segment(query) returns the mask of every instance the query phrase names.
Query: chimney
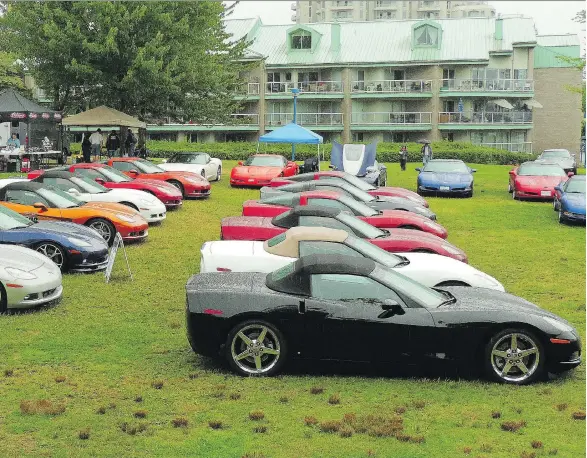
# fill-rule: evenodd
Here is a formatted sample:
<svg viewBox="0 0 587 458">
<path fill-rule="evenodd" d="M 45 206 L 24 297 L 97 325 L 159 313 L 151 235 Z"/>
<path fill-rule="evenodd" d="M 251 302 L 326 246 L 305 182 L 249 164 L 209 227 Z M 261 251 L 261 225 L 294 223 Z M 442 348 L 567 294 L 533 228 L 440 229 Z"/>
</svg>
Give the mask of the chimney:
<svg viewBox="0 0 587 458">
<path fill-rule="evenodd" d="M 332 23 L 331 26 L 331 43 L 330 47 L 332 52 L 338 52 L 340 51 L 341 43 L 341 27 L 339 23 Z"/>
</svg>

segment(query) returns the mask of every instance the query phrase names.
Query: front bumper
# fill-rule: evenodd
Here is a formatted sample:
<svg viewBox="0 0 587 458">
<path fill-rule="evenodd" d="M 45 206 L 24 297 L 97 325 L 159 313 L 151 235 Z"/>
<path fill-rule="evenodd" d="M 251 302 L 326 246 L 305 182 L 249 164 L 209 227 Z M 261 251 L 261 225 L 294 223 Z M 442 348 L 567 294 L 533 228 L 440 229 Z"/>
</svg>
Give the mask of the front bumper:
<svg viewBox="0 0 587 458">
<path fill-rule="evenodd" d="M 563 219 L 568 220 L 566 221 L 580 222 L 585 223 L 586 221 L 586 215 L 584 214 L 576 213 L 567 211 L 563 211 L 562 215 Z"/>
<path fill-rule="evenodd" d="M 164 205 L 159 205 L 148 208 L 145 207 L 140 209 L 139 211 L 142 217 L 149 223 L 155 223 L 160 222 L 166 219 L 166 209 Z"/>
<path fill-rule="evenodd" d="M 570 343 L 566 344 L 552 344 L 548 345 L 546 358 L 548 371 L 554 373 L 560 373 L 574 368 L 580 365 L 582 361 L 581 343 L 578 336 L 569 333 L 558 337 L 570 340 Z"/>
<path fill-rule="evenodd" d="M 104 251 L 86 253 L 82 253 L 74 255 L 70 254 L 69 265 L 69 271 L 74 272 L 86 273 L 91 272 L 97 272 L 106 269 L 108 262 L 109 255 L 108 253 L 108 249 L 102 250 Z"/>
<path fill-rule="evenodd" d="M 129 227 L 125 226 L 123 227 L 117 226 L 116 228 L 119 233 L 124 241 L 133 241 L 146 239 L 148 235 L 148 224 L 140 225 Z"/>
<path fill-rule="evenodd" d="M 210 185 L 205 185 L 207 186 L 185 187 L 185 189 L 186 197 L 193 198 L 205 198 L 209 197 L 211 193 L 211 189 Z"/>
<path fill-rule="evenodd" d="M 163 203 L 167 209 L 171 209 L 180 207 L 183 203 L 183 199 L 180 195 L 180 197 L 163 197 L 165 198 L 159 197 L 159 198 Z"/>
<path fill-rule="evenodd" d="M 430 194 L 446 196 L 451 196 L 468 195 L 472 192 L 472 188 L 469 186 L 465 186 L 451 187 L 447 185 L 448 189 L 441 189 L 440 185 L 419 185 L 418 190 L 420 194 Z"/>
<path fill-rule="evenodd" d="M 258 187 L 269 186 L 272 179 L 244 178 L 236 178 L 230 177 L 230 186 L 239 186 Z"/>
<path fill-rule="evenodd" d="M 41 284 L 23 286 L 23 288 L 18 288 L 18 291 L 13 291 L 17 288 L 7 288 L 8 296 L 8 308 L 19 309 L 32 308 L 30 307 L 53 305 L 59 303 L 61 299 L 63 290 L 61 283 L 61 277 L 58 281 L 44 282 Z"/>
<path fill-rule="evenodd" d="M 536 188 L 538 189 L 532 189 L 520 190 L 516 189 L 516 197 L 525 199 L 548 200 L 554 200 L 554 189 Z"/>
</svg>

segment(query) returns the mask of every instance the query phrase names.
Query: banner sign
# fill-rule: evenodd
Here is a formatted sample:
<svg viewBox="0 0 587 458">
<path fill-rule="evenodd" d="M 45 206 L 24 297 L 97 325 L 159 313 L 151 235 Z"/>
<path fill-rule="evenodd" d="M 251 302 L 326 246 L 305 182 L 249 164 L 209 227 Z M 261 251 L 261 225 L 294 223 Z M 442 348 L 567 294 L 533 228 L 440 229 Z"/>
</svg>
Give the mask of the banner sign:
<svg viewBox="0 0 587 458">
<path fill-rule="evenodd" d="M 27 115 L 24 113 L 13 112 L 10 116 L 13 119 L 26 119 Z"/>
<path fill-rule="evenodd" d="M 60 120 L 62 118 L 61 114 L 57 113 L 54 114 L 54 119 L 56 119 Z"/>
<path fill-rule="evenodd" d="M 131 280 L 133 280 L 132 272 L 131 272 L 126 251 L 121 235 L 117 232 L 112 246 L 111 248 L 107 266 L 105 272 L 105 277 L 106 283 L 109 283 L 117 252 L 121 246 L 126 260 L 127 267 Z"/>
<path fill-rule="evenodd" d="M 50 118 L 50 114 L 48 113 L 43 113 L 42 116 L 43 119 L 48 119 Z"/>
<path fill-rule="evenodd" d="M 30 119 L 35 119 L 39 116 L 35 113 L 30 113 L 29 116 Z"/>
</svg>

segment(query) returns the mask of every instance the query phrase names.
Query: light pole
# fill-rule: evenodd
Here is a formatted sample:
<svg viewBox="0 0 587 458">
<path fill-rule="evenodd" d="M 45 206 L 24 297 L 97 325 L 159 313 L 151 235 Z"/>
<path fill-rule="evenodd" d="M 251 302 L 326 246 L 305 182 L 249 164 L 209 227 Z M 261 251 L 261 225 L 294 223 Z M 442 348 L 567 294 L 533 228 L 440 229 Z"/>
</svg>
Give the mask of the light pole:
<svg viewBox="0 0 587 458">
<path fill-rule="evenodd" d="M 294 104 L 293 107 L 293 123 L 297 125 L 297 97 L 300 91 L 300 90 L 296 88 L 292 88 L 291 90 L 293 97 Z M 295 159 L 295 143 L 292 143 L 292 161 L 296 160 Z"/>
</svg>

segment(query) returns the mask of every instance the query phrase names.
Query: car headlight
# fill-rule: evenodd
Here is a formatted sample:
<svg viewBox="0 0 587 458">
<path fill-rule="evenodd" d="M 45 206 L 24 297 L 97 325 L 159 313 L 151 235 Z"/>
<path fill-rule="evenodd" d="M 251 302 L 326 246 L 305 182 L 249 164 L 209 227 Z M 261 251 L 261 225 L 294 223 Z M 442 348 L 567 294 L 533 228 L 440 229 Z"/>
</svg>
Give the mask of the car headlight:
<svg viewBox="0 0 587 458">
<path fill-rule="evenodd" d="M 155 201 L 153 200 L 149 200 L 145 198 L 141 198 L 140 201 L 141 204 L 144 205 L 154 205 L 155 203 Z"/>
<path fill-rule="evenodd" d="M 202 182 L 201 180 L 190 177 L 187 177 L 186 180 L 187 181 L 193 184 L 200 184 Z"/>
<path fill-rule="evenodd" d="M 83 247 L 90 247 L 91 245 L 91 243 L 89 243 L 84 240 L 78 238 L 72 237 L 67 237 L 68 240 L 73 244 Z"/>
<path fill-rule="evenodd" d="M 542 318 L 550 324 L 562 332 L 571 332 L 573 331 L 573 327 L 565 323 L 551 317 L 543 316 Z"/>
<path fill-rule="evenodd" d="M 442 247 L 448 252 L 455 255 L 460 255 L 462 254 L 460 250 L 454 248 L 448 245 L 443 245 Z"/>
<path fill-rule="evenodd" d="M 134 218 L 127 216 L 123 214 L 116 214 L 117 217 L 123 221 L 130 223 L 134 222 Z"/>
<path fill-rule="evenodd" d="M 32 280 L 37 278 L 37 276 L 32 273 L 16 268 L 10 267 L 6 267 L 5 270 L 6 272 L 15 278 L 23 280 Z"/>
</svg>

